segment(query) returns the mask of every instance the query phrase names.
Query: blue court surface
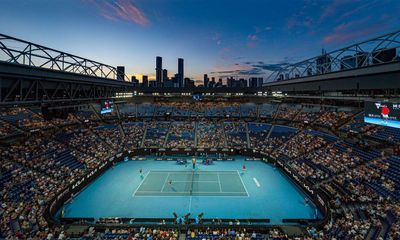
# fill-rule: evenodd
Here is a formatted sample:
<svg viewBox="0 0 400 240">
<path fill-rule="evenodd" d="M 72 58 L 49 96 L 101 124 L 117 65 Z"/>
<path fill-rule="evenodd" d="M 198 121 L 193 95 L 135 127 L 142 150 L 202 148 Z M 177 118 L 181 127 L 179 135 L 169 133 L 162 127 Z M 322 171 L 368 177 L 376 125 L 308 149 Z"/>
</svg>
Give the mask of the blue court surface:
<svg viewBox="0 0 400 240">
<path fill-rule="evenodd" d="M 243 156 L 235 156 L 233 161 L 214 161 L 212 165 L 198 164 L 194 172 L 191 165 L 179 165 L 174 161 L 156 161 L 154 157 L 147 156 L 146 160 L 121 162 L 107 171 L 88 186 L 64 207 L 64 217 L 68 218 L 79 217 L 90 217 L 94 218 L 107 217 L 148 218 L 172 218 L 174 212 L 181 216 L 190 213 L 194 215 L 204 213 L 204 218 L 255 219 L 262 219 L 269 218 L 272 224 L 280 224 L 282 219 L 315 219 L 318 212 L 311 203 L 306 204 L 305 196 L 280 170 L 269 164 L 259 161 L 245 161 Z M 242 167 L 245 163 L 247 170 L 243 172 Z M 143 174 L 138 173 L 143 168 Z"/>
</svg>

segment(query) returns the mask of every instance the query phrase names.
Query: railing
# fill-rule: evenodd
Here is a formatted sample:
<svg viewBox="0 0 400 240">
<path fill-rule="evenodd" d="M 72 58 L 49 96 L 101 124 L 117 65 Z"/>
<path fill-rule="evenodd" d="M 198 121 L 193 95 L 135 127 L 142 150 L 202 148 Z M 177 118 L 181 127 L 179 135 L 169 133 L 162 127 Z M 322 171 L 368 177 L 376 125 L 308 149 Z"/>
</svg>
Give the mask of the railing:
<svg viewBox="0 0 400 240">
<path fill-rule="evenodd" d="M 25 65 L 35 67 L 67 72 L 90 76 L 117 80 L 117 70 L 115 67 L 77 56 L 33 43 L 12 37 L 6 35 L 0 34 L 0 61 L 17 64 Z M 119 80 L 126 80 L 126 75 L 123 79 L 118 79 Z"/>
<path fill-rule="evenodd" d="M 321 55 L 294 64 L 290 64 L 278 70 L 273 72 L 267 78 L 266 82 L 271 82 L 320 75 L 329 73 L 361 68 L 386 63 L 396 62 L 400 61 L 400 30 L 398 31 L 379 36 L 369 40 L 327 53 L 323 50 Z"/>
</svg>

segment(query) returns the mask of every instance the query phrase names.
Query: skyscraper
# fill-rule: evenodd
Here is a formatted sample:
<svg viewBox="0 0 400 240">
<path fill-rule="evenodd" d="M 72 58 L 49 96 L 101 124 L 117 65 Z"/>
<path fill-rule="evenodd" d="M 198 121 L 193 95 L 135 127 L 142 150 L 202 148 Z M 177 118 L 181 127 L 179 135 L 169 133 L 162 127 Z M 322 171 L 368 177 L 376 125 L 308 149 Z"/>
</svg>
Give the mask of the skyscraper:
<svg viewBox="0 0 400 240">
<path fill-rule="evenodd" d="M 144 87 L 148 87 L 149 85 L 148 80 L 148 76 L 147 75 L 143 75 L 142 78 L 142 86 Z"/>
<path fill-rule="evenodd" d="M 168 70 L 167 69 L 163 69 L 162 74 L 162 76 L 163 82 L 168 81 Z"/>
<path fill-rule="evenodd" d="M 209 79 L 207 74 L 204 74 L 204 78 L 203 81 L 204 87 L 208 87 L 208 85 Z"/>
<path fill-rule="evenodd" d="M 179 87 L 184 87 L 184 59 L 182 58 L 178 58 L 178 72 L 179 80 L 178 78 L 179 83 Z"/>
<path fill-rule="evenodd" d="M 161 87 L 162 85 L 162 57 L 158 56 L 156 58 L 156 69 L 155 67 L 156 73 L 156 83 L 157 87 Z"/>
</svg>

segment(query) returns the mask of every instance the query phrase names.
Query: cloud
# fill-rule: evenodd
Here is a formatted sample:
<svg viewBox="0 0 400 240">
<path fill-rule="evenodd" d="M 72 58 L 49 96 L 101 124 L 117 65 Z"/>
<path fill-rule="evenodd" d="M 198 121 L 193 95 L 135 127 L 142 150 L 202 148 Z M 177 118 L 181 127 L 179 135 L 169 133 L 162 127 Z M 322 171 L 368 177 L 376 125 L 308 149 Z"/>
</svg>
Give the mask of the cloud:
<svg viewBox="0 0 400 240">
<path fill-rule="evenodd" d="M 376 0 L 372 1 L 368 1 L 363 4 L 358 5 L 356 8 L 352 8 L 352 9 L 342 14 L 338 20 L 341 20 L 362 12 L 368 10 L 366 9 L 371 9 L 381 1 L 379 0 Z"/>
<path fill-rule="evenodd" d="M 382 29 L 380 25 L 375 25 L 366 29 L 362 29 L 346 32 L 335 32 L 324 37 L 323 40 L 324 43 L 330 43 L 334 42 L 338 43 L 342 43 L 346 42 L 350 40 L 354 40 L 355 38 L 362 37 L 366 37 L 373 33 L 375 33 Z"/>
<path fill-rule="evenodd" d="M 259 36 L 263 34 L 262 33 L 272 30 L 272 27 L 269 26 L 263 27 L 262 28 L 257 26 L 253 28 L 255 28 L 255 31 L 247 36 L 247 40 L 246 45 L 248 48 L 256 48 L 259 41 Z"/>
<path fill-rule="evenodd" d="M 226 60 L 231 59 L 231 55 L 232 49 L 229 47 L 224 47 L 220 50 L 219 54 L 222 59 Z"/>
<path fill-rule="evenodd" d="M 86 0 L 90 5 L 91 4 L 97 8 L 101 16 L 109 20 L 116 21 L 124 21 L 137 24 L 143 26 L 147 26 L 150 22 L 142 10 L 137 7 L 134 0 L 117 0 L 112 2 L 110 1 L 90 0 Z"/>
<path fill-rule="evenodd" d="M 249 36 L 248 34 L 246 46 L 249 48 L 255 48 L 257 45 L 258 40 L 259 40 L 256 34 L 250 34 Z"/>
<path fill-rule="evenodd" d="M 258 39 L 257 35 L 253 34 L 249 34 L 251 35 L 248 35 L 248 39 L 254 41 Z"/>
<path fill-rule="evenodd" d="M 326 6 L 319 17 L 320 21 L 326 18 L 331 17 L 336 14 L 336 12 L 338 8 L 349 3 L 354 2 L 354 0 L 333 0 L 331 3 Z"/>
<path fill-rule="evenodd" d="M 222 40 L 221 35 L 219 32 L 215 32 L 212 38 L 212 40 L 216 42 L 217 45 L 221 45 L 222 44 Z"/>
<path fill-rule="evenodd" d="M 272 30 L 272 27 L 268 26 L 261 28 L 263 27 L 259 27 L 258 26 L 254 27 L 255 29 L 255 33 L 257 34 L 265 32 Z"/>
<path fill-rule="evenodd" d="M 288 63 L 283 63 L 267 64 L 261 64 L 257 63 L 259 64 L 254 64 L 250 65 L 254 68 L 257 68 L 262 70 L 273 71 L 277 71 L 285 67 L 286 66 L 290 64 Z"/>
<path fill-rule="evenodd" d="M 372 34 L 380 31 L 386 27 L 388 21 L 384 21 L 376 23 L 374 19 L 375 24 L 369 24 L 372 18 L 368 17 L 363 19 L 355 20 L 340 24 L 334 28 L 331 33 L 323 37 L 322 42 L 325 43 L 344 43 L 350 40 L 353 40 L 357 38 L 363 37 L 367 37 Z"/>
<path fill-rule="evenodd" d="M 265 74 L 264 70 L 263 72 L 262 69 L 254 67 L 249 70 L 243 70 L 239 71 L 239 75 L 260 75 Z"/>
<path fill-rule="evenodd" d="M 263 61 L 248 61 L 241 63 L 236 63 L 232 65 L 227 66 L 219 67 L 214 71 L 210 72 L 209 74 L 213 74 L 223 78 L 227 77 L 236 76 L 244 76 L 248 77 L 253 76 L 267 75 L 271 72 L 280 70 L 288 65 L 289 63 L 284 61 L 277 63 L 266 63 Z"/>
</svg>

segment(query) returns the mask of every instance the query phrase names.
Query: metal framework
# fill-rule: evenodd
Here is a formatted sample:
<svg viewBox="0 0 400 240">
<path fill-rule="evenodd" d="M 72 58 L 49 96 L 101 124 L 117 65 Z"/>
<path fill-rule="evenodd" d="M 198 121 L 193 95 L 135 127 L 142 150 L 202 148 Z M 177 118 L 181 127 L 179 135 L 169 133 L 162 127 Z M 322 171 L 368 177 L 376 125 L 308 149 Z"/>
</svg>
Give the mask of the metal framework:
<svg viewBox="0 0 400 240">
<path fill-rule="evenodd" d="M 131 88 L 123 85 L 95 84 L 80 82 L 70 82 L 51 79 L 37 79 L 18 77 L 14 78 L 4 77 L 0 77 L 0 82 L 2 87 L 0 89 L 0 106 L 4 105 L 27 104 L 36 104 L 50 102 L 54 103 L 59 102 L 68 102 L 91 101 L 101 99 L 107 99 L 114 98 L 117 93 L 128 93 L 133 92 Z"/>
<path fill-rule="evenodd" d="M 399 54 L 400 50 L 400 30 L 394 32 L 379 36 L 369 40 L 365 41 L 337 50 L 327 53 L 323 51 L 321 55 L 293 64 L 288 65 L 283 68 L 273 72 L 271 74 L 267 79 L 268 82 L 300 78 L 326 74 L 329 73 L 355 69 L 382 64 L 394 62 L 398 62 L 400 58 Z"/>
<path fill-rule="evenodd" d="M 117 80 L 117 70 L 115 67 L 77 56 L 33 43 L 12 37 L 0 33 L 0 61 L 9 63 L 26 65 L 33 67 L 44 68 L 53 70 L 79 74 L 88 76 L 112 79 Z"/>
</svg>

